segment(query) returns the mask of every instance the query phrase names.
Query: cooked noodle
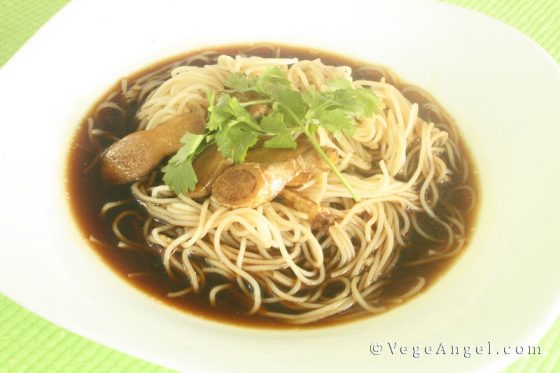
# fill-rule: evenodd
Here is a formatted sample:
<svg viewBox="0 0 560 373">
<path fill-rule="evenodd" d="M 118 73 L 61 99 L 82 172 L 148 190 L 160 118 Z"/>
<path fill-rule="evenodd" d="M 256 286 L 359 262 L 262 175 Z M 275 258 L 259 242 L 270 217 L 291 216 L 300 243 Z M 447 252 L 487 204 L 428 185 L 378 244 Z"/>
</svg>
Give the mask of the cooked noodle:
<svg viewBox="0 0 560 373">
<path fill-rule="evenodd" d="M 428 240 L 442 244 L 425 256 L 407 264 L 413 266 L 455 255 L 465 243 L 465 223 L 460 211 L 449 204 L 440 204 L 440 187 L 454 175 L 468 175 L 468 169 L 459 152 L 459 137 L 445 113 L 432 102 L 421 107 L 404 96 L 423 94 L 410 87 L 400 90 L 393 84 L 398 80 L 389 72 L 377 67 L 365 67 L 359 70 L 379 76 L 379 80 L 353 79 L 350 67 L 328 66 L 317 59 L 310 61 L 279 57 L 277 50 L 274 58 L 251 57 L 204 54 L 159 70 L 134 82 L 123 81 L 120 89 L 127 102 L 141 105 L 136 115 L 139 130 L 154 128 L 167 120 L 185 112 L 206 114 L 208 108 L 207 93 L 224 91 L 224 80 L 233 72 L 242 72 L 254 77 L 273 65 L 284 70 L 295 89 L 304 90 L 310 87 L 325 91 L 327 80 L 342 78 L 374 92 L 386 105 L 381 113 L 357 122 L 354 135 L 336 138 L 322 128 L 317 135 L 321 146 L 334 148 L 341 159 L 338 167 L 362 200 L 355 202 L 346 188 L 335 175 L 323 171 L 299 188 L 299 192 L 333 211 L 335 222 L 326 232 L 317 232 L 309 223 L 306 215 L 275 199 L 256 208 L 226 209 L 210 198 L 196 200 L 183 195 L 176 195 L 153 174 L 131 185 L 132 194 L 145 208 L 151 219 L 146 220 L 135 210 L 124 208 L 131 201 L 123 200 L 107 203 L 102 212 L 118 211 L 113 217 L 112 228 L 121 248 L 132 250 L 147 250 L 161 252 L 163 266 L 170 276 L 184 278 L 185 288 L 167 295 L 173 297 L 205 293 L 211 306 L 218 306 L 222 293 L 231 292 L 250 314 L 256 313 L 291 324 L 307 324 L 336 315 L 353 308 L 361 308 L 368 312 L 377 313 L 422 291 L 427 282 L 422 276 L 407 290 L 389 299 L 383 297 L 383 290 L 390 282 L 390 274 L 402 250 L 409 250 L 405 239 L 413 232 Z M 126 236 L 120 227 L 125 219 L 136 219 L 143 228 L 145 243 Z M 92 146 L 99 148 L 97 137 L 105 137 L 113 141 L 115 136 L 91 127 Z M 468 194 L 473 206 L 476 194 L 472 187 L 460 184 L 454 187 L 454 192 Z M 114 110 L 120 114 L 127 113 L 113 101 L 100 104 L 96 111 Z M 210 275 L 223 278 L 210 289 L 205 277 Z M 422 226 L 427 221 L 439 227 L 436 235 Z M 435 122 L 423 120 L 418 114 L 429 110 Z M 203 61 L 204 67 L 188 65 L 193 59 Z"/>
</svg>

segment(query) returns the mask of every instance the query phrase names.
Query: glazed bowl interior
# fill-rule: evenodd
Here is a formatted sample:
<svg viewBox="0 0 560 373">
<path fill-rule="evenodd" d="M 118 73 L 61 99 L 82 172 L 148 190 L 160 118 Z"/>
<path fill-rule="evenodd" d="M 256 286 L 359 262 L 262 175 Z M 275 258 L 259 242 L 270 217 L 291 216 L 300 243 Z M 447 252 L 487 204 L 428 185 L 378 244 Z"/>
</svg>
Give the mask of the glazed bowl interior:
<svg viewBox="0 0 560 373">
<path fill-rule="evenodd" d="M 1 251 L 0 277 L 4 293 L 49 320 L 96 341 L 162 365 L 190 371 L 263 371 L 285 371 L 287 364 L 301 370 L 311 367 L 328 371 L 431 367 L 439 371 L 456 366 L 453 359 L 397 357 L 389 353 L 373 356 L 369 351 L 369 344 L 395 342 L 401 345 L 436 345 L 441 342 L 475 346 L 485 343 L 518 345 L 536 341 L 557 314 L 559 289 L 554 266 L 560 255 L 552 246 L 554 212 L 560 205 L 552 196 L 560 175 L 549 167 L 560 117 L 553 109 L 560 94 L 560 76 L 557 65 L 528 39 L 509 28 L 480 15 L 438 3 L 402 1 L 364 4 L 351 0 L 343 5 L 326 1 L 318 12 L 316 4 L 288 1 L 270 11 L 258 2 L 166 3 L 165 9 L 131 1 L 99 5 L 84 1 L 72 2 L 2 69 L 0 93 L 8 117 L 7 138 L 25 138 L 30 152 L 14 142 L 4 146 L 2 161 L 19 184 L 2 186 L 10 244 Z M 316 329 L 282 330 L 247 328 L 219 323 L 175 310 L 128 285 L 97 257 L 78 231 L 70 212 L 65 186 L 65 164 L 71 138 L 88 109 L 118 79 L 165 58 L 198 48 L 263 41 L 307 46 L 390 67 L 399 77 L 429 91 L 456 120 L 478 168 L 482 198 L 474 234 L 466 251 L 432 288 L 404 305 L 378 316 Z M 461 369 L 496 368 L 514 357 L 487 355 L 461 361 Z"/>
</svg>

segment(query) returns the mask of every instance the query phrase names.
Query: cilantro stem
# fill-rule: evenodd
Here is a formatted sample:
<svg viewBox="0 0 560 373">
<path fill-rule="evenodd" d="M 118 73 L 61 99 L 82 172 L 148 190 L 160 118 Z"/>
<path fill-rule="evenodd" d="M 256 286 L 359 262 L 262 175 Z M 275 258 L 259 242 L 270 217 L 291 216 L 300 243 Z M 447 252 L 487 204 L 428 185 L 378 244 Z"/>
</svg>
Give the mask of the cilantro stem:
<svg viewBox="0 0 560 373">
<path fill-rule="evenodd" d="M 353 199 L 357 202 L 361 200 L 361 199 L 356 193 L 351 186 L 346 178 L 342 174 L 331 160 L 325 153 L 322 149 L 316 138 L 314 136 L 309 130 L 307 125 L 304 124 L 290 108 L 280 102 L 279 104 L 283 106 L 284 108 L 296 122 L 302 130 L 306 136 L 313 147 L 321 157 L 327 164 L 341 182 L 350 193 Z"/>
<path fill-rule="evenodd" d="M 314 136 L 305 128 L 304 132 L 312 146 L 329 166 L 334 173 L 350 193 L 353 199 L 357 202 L 361 200 L 361 199 L 355 192 L 347 180 L 338 169 L 331 159 L 327 156 Z"/>
<path fill-rule="evenodd" d="M 252 123 L 248 121 L 232 120 L 229 123 L 228 127 L 232 127 L 237 125 L 240 124 L 244 124 L 248 126 L 252 129 L 258 132 L 263 133 L 264 131 L 259 126 Z"/>
</svg>

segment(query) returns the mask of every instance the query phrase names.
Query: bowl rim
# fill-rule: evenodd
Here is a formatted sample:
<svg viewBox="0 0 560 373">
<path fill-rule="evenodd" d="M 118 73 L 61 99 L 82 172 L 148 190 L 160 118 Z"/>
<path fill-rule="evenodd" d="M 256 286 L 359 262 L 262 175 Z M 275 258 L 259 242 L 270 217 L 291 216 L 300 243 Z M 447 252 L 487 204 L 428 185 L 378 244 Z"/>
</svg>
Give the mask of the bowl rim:
<svg viewBox="0 0 560 373">
<path fill-rule="evenodd" d="M 103 18 L 100 14 L 93 11 L 92 7 L 85 2 L 76 1 L 67 6 L 57 15 L 51 20 L 47 26 L 32 38 L 32 40 L 13 58 L 12 58 L 0 72 L 0 82 L 8 82 L 7 86 L 12 86 L 14 80 L 11 75 L 16 77 L 21 76 L 20 65 L 28 67 L 37 65 L 29 60 L 35 58 L 38 52 L 45 53 L 45 46 L 56 47 L 55 40 L 68 40 L 61 37 L 61 29 L 69 25 L 75 24 L 76 20 L 74 17 L 80 16 L 80 12 L 88 11 L 92 11 L 94 15 L 99 17 L 98 21 L 106 22 L 106 25 L 110 26 L 110 18 Z M 387 6 L 386 12 L 396 11 L 402 11 L 402 7 L 405 3 L 412 8 L 421 12 L 426 12 L 426 8 L 437 13 L 441 12 L 450 14 L 458 19 L 463 18 L 475 23 L 482 28 L 494 29 L 501 38 L 507 35 L 508 41 L 512 43 L 509 47 L 513 50 L 522 45 L 531 55 L 527 60 L 536 61 L 546 65 L 545 69 L 547 74 L 553 74 L 551 79 L 548 85 L 554 85 L 558 80 L 559 71 L 558 66 L 540 47 L 536 47 L 534 43 L 527 38 L 516 31 L 512 33 L 512 28 L 506 27 L 486 17 L 473 12 L 467 11 L 444 4 L 427 3 L 422 3 L 425 9 L 419 9 L 423 6 L 412 5 L 404 1 L 400 1 L 391 6 Z M 51 309 L 45 312 L 44 304 L 37 303 L 37 300 L 32 300 L 28 298 L 29 290 L 35 288 L 32 286 L 21 294 L 17 288 L 10 288 L 11 284 L 7 286 L 3 285 L 7 282 L 2 281 L 2 291 L 17 302 L 62 326 L 105 344 L 109 345 L 123 351 L 167 365 L 175 366 L 167 361 L 162 361 L 160 356 L 155 356 L 146 351 L 144 352 L 146 346 L 141 346 L 137 349 L 123 347 L 122 342 L 118 338 L 130 338 L 122 335 L 125 331 L 121 331 L 121 335 L 106 339 L 102 335 L 101 337 L 94 331 L 86 330 L 72 323 L 76 320 L 66 320 L 63 308 L 68 305 L 63 302 L 53 305 L 60 300 L 57 296 L 52 298 L 46 293 L 41 299 L 51 305 Z M 531 333 L 525 332 L 525 340 L 535 342 L 537 337 L 543 334 L 546 329 L 550 326 L 560 311 L 560 304 L 558 300 L 559 289 L 557 287 L 556 296 L 556 300 L 552 303 L 547 316 L 541 320 L 541 324 L 533 328 Z M 77 271 L 70 272 L 60 263 L 55 263 L 53 258 L 48 258 L 48 254 L 46 251 L 42 258 L 58 271 L 53 282 L 62 286 L 70 277 L 78 275 Z M 198 330 L 203 330 L 205 334 L 214 332 L 234 335 L 243 334 L 244 331 L 235 330 L 216 325 L 206 325 L 203 321 L 202 326 L 198 325 Z M 413 70 L 408 70 L 404 77 L 405 80 L 410 81 L 415 84 L 418 81 L 428 81 L 431 79 L 424 76 L 427 71 Z M 161 53 L 165 50 L 170 50 L 171 46 L 166 44 L 165 48 L 155 47 L 151 48 L 149 53 L 142 55 L 141 60 L 149 58 L 150 53 L 156 54 Z M 103 85 L 107 88 L 108 84 L 101 83 L 95 88 L 90 89 L 87 94 L 78 100 L 84 100 L 84 97 L 99 97 L 94 95 L 98 93 L 105 90 L 98 87 Z M 83 255 L 82 259 L 77 259 L 76 263 L 87 266 L 92 262 L 93 256 L 87 254 Z M 493 214 L 492 217 L 500 217 L 499 213 L 495 211 L 491 211 L 494 206 L 492 206 L 493 201 L 489 201 L 485 214 Z M 68 243 L 63 243 L 64 240 L 59 237 L 53 237 L 50 242 L 62 244 L 66 246 L 63 252 L 68 253 Z M 79 110 L 69 114 L 65 121 L 77 120 L 80 115 Z M 133 303 L 136 305 L 145 306 L 152 301 L 145 300 L 134 298 Z M 486 202 L 486 190 L 489 180 L 481 180 L 481 188 Z M 150 317 L 153 313 L 153 306 L 157 309 L 161 311 L 161 307 L 153 305 L 151 306 L 147 306 L 151 311 L 141 315 L 144 317 Z M 507 358 L 501 361 L 495 360 L 486 364 L 487 367 L 497 363 L 500 366 L 507 363 Z M 94 285 L 93 278 L 87 278 L 85 287 L 91 290 Z M 482 141 L 482 139 L 476 137 L 481 135 L 469 133 L 467 136 L 467 143 L 470 143 L 469 138 L 471 138 Z M 127 290 L 117 285 L 114 293 L 120 295 Z M 120 67 L 122 71 L 129 69 L 133 62 L 129 61 Z M 420 309 L 425 306 L 423 302 L 414 300 L 415 308 Z M 94 277 L 99 275 L 106 280 L 113 276 L 106 273 L 97 273 Z M 73 244 L 78 244 L 83 245 L 78 237 L 72 236 Z M 92 306 L 91 300 L 81 300 L 84 302 L 83 307 L 87 307 Z M 328 328 L 333 330 L 336 329 L 342 333 L 346 323 L 340 326 L 342 327 Z M 5 89 L 0 88 L 0 97 L 7 97 Z M 323 335 L 311 332 L 307 338 L 312 338 Z M 27 252 L 23 252 L 21 256 L 15 256 L 15 259 L 19 259 L 26 258 Z M 104 317 L 108 323 L 112 323 L 110 315 L 105 315 Z M 54 184 L 46 188 L 51 192 L 56 189 Z M 165 310 L 164 314 L 177 321 L 177 316 L 171 316 Z M 60 201 L 64 199 L 65 195 L 59 195 L 55 200 Z M 495 254 L 500 258 L 504 258 L 505 252 Z M 58 211 L 57 215 L 62 221 L 63 212 Z M 557 86 L 552 86 L 550 92 L 556 92 Z M 438 98 L 441 98 L 428 87 L 428 91 L 432 93 Z M 353 328 L 349 328 L 348 333 L 358 332 Z M 86 103 L 81 103 L 76 106 L 83 108 Z M 67 234 L 66 230 L 62 229 L 57 232 Z M 72 291 L 78 292 L 81 291 L 72 286 Z M 179 2 L 171 2 L 174 6 L 179 6 Z M 496 193 L 489 193 L 489 197 L 495 197 Z M 470 35 L 462 35 L 466 38 L 473 37 Z M 403 76 L 395 67 L 398 75 Z M 480 160 L 476 159 L 475 163 L 480 164 Z M 5 249 L 1 255 L 7 255 Z M 138 333 L 138 337 L 142 338 L 142 333 Z M 7 275 L 1 279 L 9 279 Z M 443 107 L 449 107 L 444 102 Z M 41 263 L 35 264 L 39 268 Z M 200 323 L 192 320 L 188 322 Z M 272 334 L 278 337 L 277 332 Z M 12 270 L 8 276 L 13 275 Z M 486 275 L 491 279 L 491 274 Z M 262 338 L 261 333 L 256 333 Z M 70 143 L 66 138 L 66 144 Z M 459 276 L 458 272 L 453 276 Z M 466 117 L 468 123 L 470 118 Z M 376 322 L 371 324 L 377 326 Z M 299 335 L 305 332 L 298 332 Z M 60 157 L 60 153 L 55 156 Z M 463 257 L 458 261 L 463 261 Z M 19 97 L 17 94 L 13 97 Z M 449 111 L 454 112 L 450 108 Z M 558 180 L 554 178 L 550 180 Z M 422 298 L 427 295 L 425 293 Z M 76 103 L 76 100 L 71 101 Z M 408 73 L 410 77 L 406 76 Z M 126 285 L 127 289 L 130 287 Z M 44 216 L 40 214 L 38 216 Z"/>
</svg>

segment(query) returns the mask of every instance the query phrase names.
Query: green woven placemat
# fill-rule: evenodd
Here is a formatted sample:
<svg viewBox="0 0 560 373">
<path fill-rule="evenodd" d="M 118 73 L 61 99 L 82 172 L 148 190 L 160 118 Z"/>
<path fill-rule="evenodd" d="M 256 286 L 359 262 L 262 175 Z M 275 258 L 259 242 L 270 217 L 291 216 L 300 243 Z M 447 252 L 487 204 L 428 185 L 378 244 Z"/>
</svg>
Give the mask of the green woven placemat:
<svg viewBox="0 0 560 373">
<path fill-rule="evenodd" d="M 0 293 L 0 372 L 169 372 L 168 370 L 129 356 L 92 342 L 56 326 L 21 307 Z M 530 36 L 549 52 L 556 60 L 560 62 L 560 0 L 446 0 L 448 2 L 467 7 L 497 18 L 513 26 Z M 4 64 L 31 35 L 69 0 L 0 0 L 0 66 Z M 533 371 L 544 372 L 560 372 L 560 318 L 540 342 L 543 354 L 523 357 L 507 369 L 508 373 Z"/>
</svg>

